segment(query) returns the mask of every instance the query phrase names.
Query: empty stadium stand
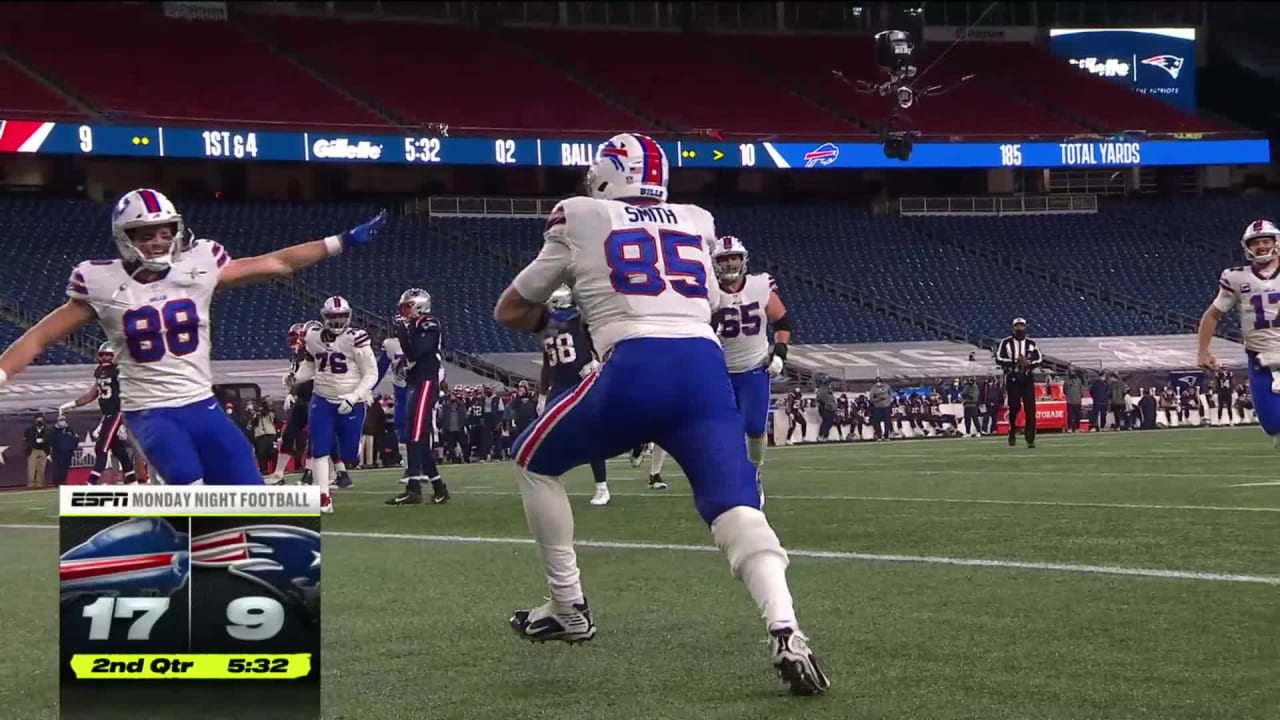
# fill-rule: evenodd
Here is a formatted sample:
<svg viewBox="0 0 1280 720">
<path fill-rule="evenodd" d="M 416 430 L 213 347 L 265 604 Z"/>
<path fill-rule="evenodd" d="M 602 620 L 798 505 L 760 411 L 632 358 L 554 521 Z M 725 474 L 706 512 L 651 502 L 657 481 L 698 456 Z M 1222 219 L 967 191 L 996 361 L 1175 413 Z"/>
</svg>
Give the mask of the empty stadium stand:
<svg viewBox="0 0 1280 720">
<path fill-rule="evenodd" d="M 228 23 L 183 21 L 165 18 L 160 3 L 113 3 L 17 2 L 0 4 L 0 45 L 15 48 L 22 56 L 81 92 L 101 109 L 120 119 L 169 118 L 210 121 L 232 125 L 275 123 L 312 126 L 345 125 L 386 125 L 381 118 L 288 62 L 266 46 L 240 32 Z M 9 106 L 6 96 L 0 107 Z"/>
<path fill-rule="evenodd" d="M 70 105 L 61 97 L 24 72 L 9 60 L 0 58 L 0 88 L 4 89 L 0 97 L 0 110 L 6 119 L 28 118 L 37 119 L 56 119 L 79 116 L 78 110 Z"/>
<path fill-rule="evenodd" d="M 55 345 L 37 358 L 34 364 L 39 365 L 45 365 L 79 363 L 88 362 L 86 358 L 62 345 Z M 7 347 L 15 341 L 27 330 L 23 327 L 2 321 L 0 321 L 0 348 Z"/>
</svg>

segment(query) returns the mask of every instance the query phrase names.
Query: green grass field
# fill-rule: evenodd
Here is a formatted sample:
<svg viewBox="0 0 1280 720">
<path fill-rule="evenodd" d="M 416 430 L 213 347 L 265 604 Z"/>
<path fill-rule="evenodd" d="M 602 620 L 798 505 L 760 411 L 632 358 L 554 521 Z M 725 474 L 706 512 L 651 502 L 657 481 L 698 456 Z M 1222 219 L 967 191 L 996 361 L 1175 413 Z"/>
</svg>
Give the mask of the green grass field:
<svg viewBox="0 0 1280 720">
<path fill-rule="evenodd" d="M 526 645 L 505 626 L 511 609 L 540 603 L 546 591 L 508 463 L 444 468 L 455 499 L 448 506 L 384 507 L 399 472 L 356 473 L 357 487 L 336 494 L 336 514 L 324 520 L 325 717 L 351 720 L 405 718 L 549 719 L 768 718 L 1159 718 L 1280 718 L 1280 482 L 1274 469 L 1278 453 L 1256 428 L 1042 437 L 1035 451 L 989 439 L 777 448 L 766 457 L 767 513 L 793 556 L 790 577 L 800 616 L 835 686 L 824 698 L 790 698 L 769 669 L 763 623 L 743 587 L 731 577 L 671 460 L 664 474 L 672 490 L 652 493 L 645 485 L 647 469 L 611 462 L 612 506 L 589 507 L 590 477 L 585 468 L 570 474 L 584 582 L 600 631 L 594 642 L 580 647 Z M 5 595 L 5 651 L 0 656 L 0 718 L 56 718 L 56 506 L 53 492 L 0 494 L 0 583 Z"/>
</svg>

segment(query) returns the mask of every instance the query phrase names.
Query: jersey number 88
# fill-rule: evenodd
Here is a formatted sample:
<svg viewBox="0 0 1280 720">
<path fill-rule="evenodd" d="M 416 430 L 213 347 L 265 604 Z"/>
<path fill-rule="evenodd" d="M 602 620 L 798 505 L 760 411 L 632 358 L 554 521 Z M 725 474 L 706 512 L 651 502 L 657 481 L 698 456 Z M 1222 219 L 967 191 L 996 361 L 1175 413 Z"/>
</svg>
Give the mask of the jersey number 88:
<svg viewBox="0 0 1280 720">
<path fill-rule="evenodd" d="M 130 355 L 137 363 L 150 363 L 162 360 L 167 353 L 182 357 L 195 351 L 199 343 L 199 319 L 196 304 L 190 299 L 183 298 L 169 301 L 159 308 L 148 306 L 133 309 L 124 313 L 122 320 L 123 332 Z"/>
<path fill-rule="evenodd" d="M 701 262 L 682 258 L 678 252 L 681 247 L 700 249 L 704 247 L 701 238 L 686 233 L 665 229 L 659 231 L 657 239 L 645 228 L 616 229 L 605 239 L 605 257 L 611 272 L 612 287 L 618 292 L 627 295 L 658 296 L 668 288 L 687 298 L 708 298 L 706 269 Z M 658 264 L 660 256 L 666 273 L 659 271 Z"/>
</svg>

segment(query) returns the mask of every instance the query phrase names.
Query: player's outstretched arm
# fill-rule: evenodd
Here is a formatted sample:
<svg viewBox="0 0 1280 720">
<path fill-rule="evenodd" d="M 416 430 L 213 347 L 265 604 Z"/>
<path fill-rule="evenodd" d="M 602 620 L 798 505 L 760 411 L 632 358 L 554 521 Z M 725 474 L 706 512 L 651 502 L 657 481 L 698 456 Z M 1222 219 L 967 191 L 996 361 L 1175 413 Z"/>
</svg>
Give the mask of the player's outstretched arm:
<svg viewBox="0 0 1280 720">
<path fill-rule="evenodd" d="M 0 385 L 26 368 L 50 346 L 83 327 L 95 319 L 95 312 L 89 304 L 79 300 L 70 299 L 63 305 L 50 313 L 13 343 L 0 357 Z"/>
<path fill-rule="evenodd" d="M 98 385 L 94 383 L 85 393 L 73 400 L 65 402 L 58 407 L 58 410 L 60 415 L 68 411 L 85 405 L 97 399 L 100 393 L 100 389 Z"/>
<path fill-rule="evenodd" d="M 1215 334 L 1219 323 L 1224 314 L 1216 305 L 1210 305 L 1203 313 L 1198 325 L 1198 362 L 1201 367 L 1212 370 L 1217 369 L 1218 361 L 1209 348 L 1212 338 Z"/>
<path fill-rule="evenodd" d="M 544 245 L 538 256 L 520 272 L 500 297 L 494 311 L 495 320 L 509 329 L 526 332 L 538 332 L 545 328 L 549 318 L 549 312 L 546 303 L 553 291 L 568 280 L 568 268 L 572 259 L 572 253 L 565 234 L 567 226 L 565 216 L 557 205 L 544 233 Z"/>
<path fill-rule="evenodd" d="M 351 246 L 370 243 L 386 222 L 386 210 L 373 219 L 346 232 L 319 240 L 298 244 L 259 256 L 235 259 L 226 264 L 219 273 L 219 288 L 265 282 L 292 275 L 317 264 L 328 257 L 339 255 Z"/>
</svg>

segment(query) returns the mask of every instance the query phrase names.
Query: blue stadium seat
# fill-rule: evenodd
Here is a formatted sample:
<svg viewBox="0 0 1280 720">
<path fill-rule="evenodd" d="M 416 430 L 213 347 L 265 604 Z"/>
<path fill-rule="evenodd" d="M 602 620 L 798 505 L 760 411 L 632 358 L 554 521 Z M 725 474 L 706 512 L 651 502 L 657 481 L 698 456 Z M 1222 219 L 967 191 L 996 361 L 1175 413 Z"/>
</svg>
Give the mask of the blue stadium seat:
<svg viewBox="0 0 1280 720">
<path fill-rule="evenodd" d="M 34 360 L 36 365 L 50 365 L 84 363 L 87 359 L 63 345 L 55 345 Z M 25 331 L 23 327 L 0 321 L 0 348 L 7 347 L 19 338 Z"/>
</svg>

